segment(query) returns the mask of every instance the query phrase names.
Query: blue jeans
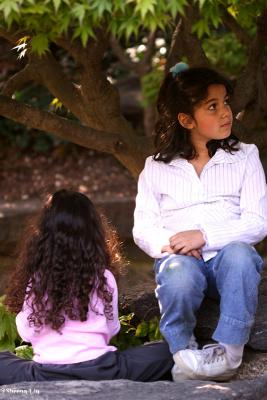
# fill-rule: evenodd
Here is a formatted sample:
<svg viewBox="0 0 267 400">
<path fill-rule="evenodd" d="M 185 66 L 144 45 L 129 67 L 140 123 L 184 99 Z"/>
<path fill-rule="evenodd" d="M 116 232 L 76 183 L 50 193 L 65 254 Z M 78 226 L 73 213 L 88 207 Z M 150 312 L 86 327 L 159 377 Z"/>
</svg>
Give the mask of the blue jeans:
<svg viewBox="0 0 267 400">
<path fill-rule="evenodd" d="M 221 249 L 214 258 L 207 261 L 199 260 L 192 256 L 177 255 L 173 254 L 157 260 L 154 265 L 157 286 L 155 292 L 158 299 L 161 314 L 160 329 L 168 344 L 173 354 L 187 346 L 196 324 L 196 313 L 200 306 L 205 295 L 212 298 L 220 299 L 220 317 L 215 331 L 212 337 L 215 341 L 238 345 L 244 344 L 248 341 L 251 328 L 254 322 L 258 299 L 258 287 L 260 280 L 260 274 L 263 267 L 263 260 L 252 246 L 241 242 L 232 242 Z"/>
</svg>

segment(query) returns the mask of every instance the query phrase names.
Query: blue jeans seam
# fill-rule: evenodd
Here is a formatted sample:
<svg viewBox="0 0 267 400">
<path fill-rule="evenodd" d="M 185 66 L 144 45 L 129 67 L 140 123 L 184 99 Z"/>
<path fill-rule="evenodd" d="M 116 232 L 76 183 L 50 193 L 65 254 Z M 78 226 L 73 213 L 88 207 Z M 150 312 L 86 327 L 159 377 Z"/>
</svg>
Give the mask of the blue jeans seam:
<svg viewBox="0 0 267 400">
<path fill-rule="evenodd" d="M 255 320 L 254 318 L 248 321 L 243 321 L 227 316 L 221 314 L 220 316 L 220 320 L 221 320 L 227 324 L 230 325 L 242 328 L 246 328 L 250 327 L 254 324 Z"/>
</svg>

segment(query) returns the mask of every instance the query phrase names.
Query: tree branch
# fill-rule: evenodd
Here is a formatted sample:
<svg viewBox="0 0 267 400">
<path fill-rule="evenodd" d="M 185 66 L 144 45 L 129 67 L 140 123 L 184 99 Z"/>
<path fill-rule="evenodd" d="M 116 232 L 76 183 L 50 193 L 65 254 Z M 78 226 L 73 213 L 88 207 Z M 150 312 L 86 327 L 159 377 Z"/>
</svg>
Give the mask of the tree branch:
<svg viewBox="0 0 267 400">
<path fill-rule="evenodd" d="M 136 136 L 130 136 L 126 134 L 111 134 L 107 132 L 94 129 L 90 127 L 84 126 L 78 123 L 50 112 L 44 111 L 26 104 L 22 103 L 0 94 L 0 115 L 22 124 L 26 125 L 31 128 L 44 131 L 49 132 L 60 138 L 82 146 L 88 148 L 112 154 L 137 178 L 143 166 L 145 158 L 151 151 L 151 142 L 145 138 Z"/>
<path fill-rule="evenodd" d="M 23 84 L 23 79 L 26 84 L 27 75 L 28 71 L 31 71 L 33 80 L 45 86 L 55 97 L 59 98 L 66 108 L 70 110 L 75 116 L 83 121 L 86 121 L 86 112 L 83 106 L 82 97 L 77 87 L 64 76 L 62 69 L 59 64 L 53 56 L 51 52 L 47 52 L 41 57 L 40 57 L 33 53 L 27 53 L 29 61 L 28 65 L 19 73 L 10 78 L 10 81 L 4 93 L 8 95 L 16 83 Z M 4 37 L 7 40 L 14 44 L 22 37 L 24 33 L 13 30 L 7 31 L 0 29 L 0 36 Z M 77 47 L 77 54 L 81 49 Z"/>
<path fill-rule="evenodd" d="M 127 54 L 124 49 L 120 46 L 119 42 L 116 38 L 112 36 L 110 39 L 110 43 L 112 50 L 117 57 L 123 65 L 127 68 L 136 72 L 137 72 L 137 68 L 136 67 L 137 63 L 134 63 Z"/>
<path fill-rule="evenodd" d="M 169 72 L 170 68 L 175 65 L 178 61 L 182 59 L 182 57 L 184 54 L 183 43 L 181 29 L 182 31 L 182 20 L 180 17 L 175 27 L 172 37 L 170 48 L 165 68 L 166 73 Z"/>
<path fill-rule="evenodd" d="M 2 94 L 8 96 L 12 96 L 14 92 L 21 89 L 29 82 L 36 79 L 33 79 L 36 77 L 34 68 L 29 64 L 27 64 L 24 68 L 9 78 L 4 87 L 2 91 Z"/>
<path fill-rule="evenodd" d="M 121 114 L 119 94 L 117 88 L 108 81 L 102 70 L 102 63 L 103 55 L 108 45 L 108 40 L 106 31 L 103 30 L 98 32 L 98 40 L 91 40 L 86 49 L 86 61 L 82 66 L 80 70 L 81 84 L 81 91 L 84 101 L 87 106 L 87 124 L 91 126 L 95 129 L 103 130 L 103 131 L 126 134 L 130 136 L 136 136 L 133 129 Z"/>
<path fill-rule="evenodd" d="M 222 20 L 224 24 L 228 29 L 234 33 L 239 42 L 248 47 L 251 45 L 252 40 L 251 38 L 243 28 L 239 25 L 237 21 L 225 8 L 221 7 L 220 9 L 222 13 Z"/>
<path fill-rule="evenodd" d="M 18 40 L 22 37 L 27 35 L 28 34 L 19 31 L 11 30 L 8 31 L 2 28 L 0 28 L 0 37 L 2 37 L 8 41 L 13 44 L 16 44 Z"/>
<path fill-rule="evenodd" d="M 86 113 L 81 119 L 88 125 L 93 127 L 94 129 L 118 132 L 117 126 L 112 130 L 112 120 L 106 121 L 107 117 L 112 119 L 115 115 L 119 114 L 121 118 L 119 96 L 116 89 L 107 80 L 102 71 L 102 63 L 103 55 L 107 48 L 109 42 L 105 28 L 104 26 L 102 29 L 99 28 L 96 33 L 96 39 L 90 38 L 85 48 L 78 40 L 72 40 L 70 33 L 64 37 L 57 39 L 56 44 L 61 46 L 73 56 L 79 67 L 80 75 L 80 93 Z M 106 115 L 105 107 L 112 108 L 116 107 L 116 112 L 112 111 L 110 115 Z M 112 99 L 105 99 L 108 93 L 112 93 Z M 129 130 L 129 126 L 124 125 L 123 129 Z"/>
<path fill-rule="evenodd" d="M 41 130 L 52 133 L 58 137 L 80 145 L 89 148 L 109 153 L 114 153 L 116 149 L 116 143 L 122 140 L 119 135 L 112 135 L 105 132 L 101 132 L 85 126 L 83 126 L 78 123 L 50 112 L 44 111 L 29 105 L 17 101 L 3 95 L 0 95 L 0 115 L 13 120 L 19 123 L 26 125 L 31 128 Z"/>
<path fill-rule="evenodd" d="M 192 33 L 192 27 L 195 22 L 199 19 L 199 14 L 198 10 L 195 5 L 188 5 L 185 10 L 185 16 L 180 19 L 177 24 L 175 28 L 170 51 L 166 65 L 166 72 L 168 72 L 171 66 L 175 65 L 181 59 L 182 55 L 186 55 L 188 59 L 190 66 L 202 66 L 209 67 L 210 63 L 201 45 L 201 43 L 196 34 Z"/>
<path fill-rule="evenodd" d="M 248 61 L 244 72 L 239 78 L 235 86 L 235 90 L 233 100 L 233 112 L 236 113 L 246 108 L 249 103 L 256 101 L 257 93 L 259 89 L 259 72 L 262 67 L 264 58 L 264 48 L 267 43 L 267 8 L 262 13 L 257 19 L 257 31 L 255 39 L 251 43 L 249 51 Z"/>
<path fill-rule="evenodd" d="M 148 36 L 148 39 L 146 49 L 144 53 L 141 61 L 137 62 L 133 62 L 122 47 L 120 45 L 119 41 L 114 37 L 110 37 L 110 44 L 112 49 L 114 53 L 118 58 L 121 63 L 127 68 L 134 71 L 138 76 L 142 76 L 151 70 L 151 60 L 153 56 L 154 52 L 155 46 L 156 31 L 152 31 Z"/>
<path fill-rule="evenodd" d="M 146 49 L 144 53 L 143 58 L 138 64 L 139 64 L 139 75 L 143 75 L 150 71 L 152 67 L 151 63 L 155 48 L 156 31 L 152 31 L 148 36 L 148 39 Z"/>
<path fill-rule="evenodd" d="M 260 151 L 266 148 L 267 148 L 267 131 L 258 133 L 253 132 L 246 127 L 242 119 L 240 120 L 235 118 L 233 122 L 233 131 L 236 136 L 242 141 L 246 143 L 252 143 L 256 144 Z"/>
<path fill-rule="evenodd" d="M 65 76 L 60 65 L 49 51 L 41 57 L 33 54 L 31 56 L 30 61 L 33 67 L 36 72 L 38 79 L 50 92 L 52 94 L 62 102 L 66 108 L 70 110 L 76 117 L 83 121 L 86 121 L 86 112 L 83 104 L 82 97 L 79 91 L 72 82 L 69 81 Z"/>
<path fill-rule="evenodd" d="M 82 45 L 81 41 L 72 38 L 70 33 L 69 33 L 64 36 L 60 37 L 55 40 L 55 44 L 56 44 L 60 47 L 61 47 L 71 54 L 75 60 L 79 63 L 82 63 L 86 57 L 85 53 L 87 53 L 85 49 Z"/>
</svg>

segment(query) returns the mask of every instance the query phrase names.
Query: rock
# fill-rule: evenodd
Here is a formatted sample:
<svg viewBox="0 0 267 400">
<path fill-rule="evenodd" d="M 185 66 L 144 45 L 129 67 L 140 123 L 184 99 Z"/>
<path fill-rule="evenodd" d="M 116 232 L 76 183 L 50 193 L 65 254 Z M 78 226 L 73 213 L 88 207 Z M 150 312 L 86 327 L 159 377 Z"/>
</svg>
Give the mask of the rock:
<svg viewBox="0 0 267 400">
<path fill-rule="evenodd" d="M 0 387 L 0 399 L 10 400 L 17 399 L 25 400 L 31 398 L 38 400 L 45 400 L 49 399 L 58 400 L 88 399 L 93 400 L 172 400 L 227 400 L 233 399 L 256 400 L 263 400 L 267 399 L 267 374 L 257 379 L 246 381 L 239 381 L 228 383 L 219 383 L 200 381 L 183 381 L 176 383 L 166 381 L 149 383 L 135 382 L 125 380 L 103 381 L 94 382 L 90 381 L 79 381 L 27 382 L 10 385 L 4 385 Z"/>
<path fill-rule="evenodd" d="M 254 350 L 267 351 L 267 272 L 265 268 L 260 286 L 259 295 L 259 300 L 257 312 L 254 326 L 251 333 L 249 344 Z"/>
<path fill-rule="evenodd" d="M 155 315 L 159 316 L 159 310 L 156 298 L 154 292 L 154 284 L 146 285 L 146 291 L 142 284 L 137 285 L 125 294 L 121 295 L 120 300 L 122 312 L 125 313 L 134 312 L 137 319 L 140 320 L 144 319 L 149 320 Z M 253 350 L 263 351 L 267 351 L 267 271 L 265 268 L 259 290 L 259 303 L 254 324 L 248 344 Z M 196 336 L 199 341 L 206 341 L 210 339 L 218 321 L 219 313 L 219 304 L 217 301 L 205 298 L 198 312 L 197 323 L 195 331 Z"/>
</svg>

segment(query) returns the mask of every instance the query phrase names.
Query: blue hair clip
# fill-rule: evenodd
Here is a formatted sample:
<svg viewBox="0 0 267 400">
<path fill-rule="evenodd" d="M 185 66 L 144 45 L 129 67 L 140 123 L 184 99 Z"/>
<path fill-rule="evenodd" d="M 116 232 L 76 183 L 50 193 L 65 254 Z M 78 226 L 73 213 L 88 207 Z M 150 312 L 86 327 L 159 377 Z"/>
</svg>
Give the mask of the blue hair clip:
<svg viewBox="0 0 267 400">
<path fill-rule="evenodd" d="M 189 68 L 188 64 L 187 64 L 183 62 L 179 62 L 174 65 L 174 66 L 170 68 L 170 72 L 171 72 L 173 77 L 175 78 L 178 74 L 185 70 Z"/>
</svg>

